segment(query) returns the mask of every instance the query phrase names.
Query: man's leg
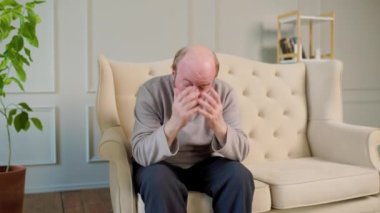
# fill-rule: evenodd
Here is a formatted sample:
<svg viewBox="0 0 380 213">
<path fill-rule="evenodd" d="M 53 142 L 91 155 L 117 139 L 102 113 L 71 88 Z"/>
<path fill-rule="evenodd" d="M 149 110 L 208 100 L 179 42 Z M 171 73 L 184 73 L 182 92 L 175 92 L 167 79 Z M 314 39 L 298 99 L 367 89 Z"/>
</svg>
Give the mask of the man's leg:
<svg viewBox="0 0 380 213">
<path fill-rule="evenodd" d="M 145 167 L 143 167 L 134 162 L 133 164 L 134 170 L 133 174 L 135 185 L 134 183 L 136 192 L 140 193 L 145 205 L 145 213 L 185 213 L 186 211 L 188 191 L 184 184 L 179 180 L 175 171 L 177 169 L 162 163 L 155 164 Z"/>
<path fill-rule="evenodd" d="M 187 171 L 190 178 L 192 179 L 187 181 L 189 191 L 190 190 L 194 190 L 204 192 L 213 198 L 213 208 L 215 213 L 251 213 L 254 188 L 253 176 L 249 170 L 239 162 L 219 157 L 213 157 L 195 165 Z"/>
</svg>

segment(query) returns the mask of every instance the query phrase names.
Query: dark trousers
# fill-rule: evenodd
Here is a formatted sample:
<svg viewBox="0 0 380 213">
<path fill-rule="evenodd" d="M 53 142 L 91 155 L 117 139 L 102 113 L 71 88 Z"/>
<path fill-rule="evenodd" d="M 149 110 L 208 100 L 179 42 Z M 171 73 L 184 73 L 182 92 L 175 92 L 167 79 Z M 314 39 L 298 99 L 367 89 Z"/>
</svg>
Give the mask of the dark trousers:
<svg viewBox="0 0 380 213">
<path fill-rule="evenodd" d="M 146 167 L 143 167 L 134 162 L 133 165 L 133 173 L 135 189 L 141 196 L 145 204 L 145 213 L 186 213 L 188 190 L 203 192 L 213 198 L 213 209 L 215 213 L 251 213 L 254 188 L 253 176 L 250 171 L 239 162 L 219 157 L 211 157 L 194 165 L 187 169 L 183 169 L 164 162 L 160 162 Z"/>
</svg>

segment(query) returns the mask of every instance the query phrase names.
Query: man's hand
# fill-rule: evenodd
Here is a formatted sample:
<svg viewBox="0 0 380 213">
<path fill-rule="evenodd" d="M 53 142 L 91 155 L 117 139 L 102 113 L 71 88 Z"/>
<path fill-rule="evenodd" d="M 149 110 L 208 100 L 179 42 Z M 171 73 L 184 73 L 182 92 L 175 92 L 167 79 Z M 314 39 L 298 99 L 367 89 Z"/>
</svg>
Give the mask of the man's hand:
<svg viewBox="0 0 380 213">
<path fill-rule="evenodd" d="M 223 107 L 221 102 L 220 97 L 216 91 L 212 88 L 210 88 L 209 93 L 203 92 L 202 91 L 201 96 L 198 101 L 200 105 L 199 109 L 198 110 L 200 113 L 206 117 L 207 123 L 209 126 L 214 132 L 219 142 L 223 143 L 225 139 L 227 131 L 227 125 L 224 119 L 223 114 Z"/>
<path fill-rule="evenodd" d="M 171 145 L 180 129 L 187 124 L 188 120 L 198 111 L 198 100 L 199 92 L 197 88 L 193 86 L 187 88 L 180 92 L 179 93 L 177 88 L 174 88 L 174 100 L 172 106 L 172 113 L 171 117 L 165 125 L 164 127 L 164 131 L 167 138 L 168 144 Z"/>
</svg>

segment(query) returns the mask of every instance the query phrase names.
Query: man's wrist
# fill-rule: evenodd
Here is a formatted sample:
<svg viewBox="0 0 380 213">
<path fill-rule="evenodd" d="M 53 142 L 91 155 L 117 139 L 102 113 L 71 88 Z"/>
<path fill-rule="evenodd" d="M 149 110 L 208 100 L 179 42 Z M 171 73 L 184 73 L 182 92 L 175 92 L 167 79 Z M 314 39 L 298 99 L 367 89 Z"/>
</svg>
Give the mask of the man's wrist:
<svg viewBox="0 0 380 213">
<path fill-rule="evenodd" d="M 219 127 L 214 130 L 214 133 L 218 141 L 222 144 L 224 144 L 227 133 L 227 128 L 228 128 L 226 123 L 224 121 L 223 124 L 219 126 Z"/>
<path fill-rule="evenodd" d="M 180 129 L 179 125 L 175 125 L 177 124 L 171 119 L 169 119 L 164 125 L 164 131 L 168 144 L 171 145 L 175 139 Z"/>
</svg>

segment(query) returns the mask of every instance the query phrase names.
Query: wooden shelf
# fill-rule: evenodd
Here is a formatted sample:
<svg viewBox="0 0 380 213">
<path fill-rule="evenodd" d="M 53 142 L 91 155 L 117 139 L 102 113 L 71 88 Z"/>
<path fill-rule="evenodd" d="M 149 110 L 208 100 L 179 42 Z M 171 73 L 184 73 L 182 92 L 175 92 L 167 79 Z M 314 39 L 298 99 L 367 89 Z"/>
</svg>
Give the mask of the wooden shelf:
<svg viewBox="0 0 380 213">
<path fill-rule="evenodd" d="M 290 61 L 298 62 L 306 60 L 302 58 L 303 45 L 304 46 L 306 45 L 302 43 L 303 39 L 303 36 L 301 32 L 301 25 L 307 24 L 309 31 L 309 41 L 308 48 L 309 48 L 307 61 L 316 60 L 331 59 L 335 58 L 335 13 L 333 12 L 324 13 L 319 16 L 311 16 L 301 15 L 299 11 L 293 11 L 288 13 L 280 14 L 277 18 L 277 63 L 291 63 Z M 330 48 L 329 52 L 325 53 L 320 53 L 320 59 L 311 59 L 316 55 L 314 49 L 314 25 L 323 22 L 330 22 Z M 283 53 L 281 47 L 280 43 L 282 38 L 282 24 L 294 24 L 295 32 L 294 41 L 296 41 L 295 46 L 292 46 L 293 52 Z M 283 60 L 285 58 L 291 58 L 293 60 Z"/>
<path fill-rule="evenodd" d="M 300 18 L 302 23 L 308 23 L 308 21 L 319 22 L 333 21 L 334 19 L 331 17 L 312 16 L 302 16 L 301 14 Z M 282 24 L 291 23 L 295 23 L 297 21 L 297 17 L 293 16 L 291 17 L 287 17 L 280 20 L 281 25 Z"/>
</svg>

